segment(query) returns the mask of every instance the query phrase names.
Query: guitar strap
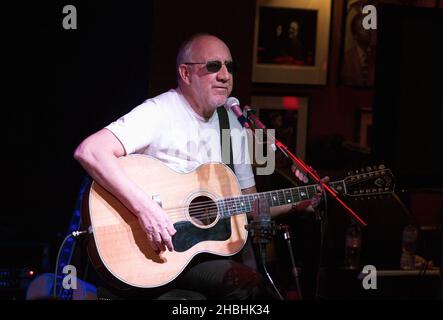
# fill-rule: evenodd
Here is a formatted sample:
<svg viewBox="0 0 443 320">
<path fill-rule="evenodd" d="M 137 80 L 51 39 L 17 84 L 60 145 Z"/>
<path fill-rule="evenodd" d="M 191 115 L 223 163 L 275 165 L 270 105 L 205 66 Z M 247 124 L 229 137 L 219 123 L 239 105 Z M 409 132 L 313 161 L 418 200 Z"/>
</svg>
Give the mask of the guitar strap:
<svg viewBox="0 0 443 320">
<path fill-rule="evenodd" d="M 223 129 L 230 129 L 229 120 L 228 115 L 226 110 L 223 106 L 217 108 L 218 115 L 220 127 L 220 136 L 222 151 L 224 145 L 229 142 L 230 150 L 229 160 L 222 152 L 222 162 L 229 166 L 235 175 L 235 171 L 233 161 L 232 143 L 230 135 L 228 140 L 227 138 L 223 139 L 223 135 L 222 133 Z M 249 236 L 247 242 L 244 247 L 240 252 L 233 256 L 229 258 L 246 265 L 253 269 L 258 270 L 256 259 L 254 255 L 254 250 L 252 246 L 252 243 Z"/>
<path fill-rule="evenodd" d="M 223 137 L 223 129 L 231 130 L 230 129 L 229 120 L 227 112 L 223 105 L 222 107 L 217 107 L 218 119 L 219 119 L 220 135 L 221 150 L 224 150 L 224 145 L 225 147 L 228 142 L 230 150 L 229 155 L 229 159 L 227 159 L 227 157 L 226 153 L 221 152 L 222 156 L 222 160 L 224 164 L 225 164 L 235 173 L 234 163 L 233 160 L 232 143 L 230 135 L 229 134 L 229 139 Z"/>
</svg>

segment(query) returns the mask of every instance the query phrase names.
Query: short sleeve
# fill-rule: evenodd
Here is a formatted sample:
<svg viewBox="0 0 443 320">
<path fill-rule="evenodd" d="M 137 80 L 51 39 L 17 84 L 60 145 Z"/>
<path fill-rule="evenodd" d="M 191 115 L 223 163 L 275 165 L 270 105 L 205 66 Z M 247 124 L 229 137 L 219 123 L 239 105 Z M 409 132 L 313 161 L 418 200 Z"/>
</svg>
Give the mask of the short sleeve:
<svg viewBox="0 0 443 320">
<path fill-rule="evenodd" d="M 251 165 L 249 164 L 236 164 L 234 165 L 236 173 L 241 189 L 244 189 L 252 187 L 255 185 L 255 181 Z"/>
<path fill-rule="evenodd" d="M 126 154 L 134 153 L 145 148 L 156 139 L 163 128 L 162 127 L 166 120 L 166 118 L 162 109 L 153 99 L 149 99 L 140 105 L 136 107 L 128 113 L 104 128 L 109 129 L 120 141 L 125 149 Z"/>
</svg>

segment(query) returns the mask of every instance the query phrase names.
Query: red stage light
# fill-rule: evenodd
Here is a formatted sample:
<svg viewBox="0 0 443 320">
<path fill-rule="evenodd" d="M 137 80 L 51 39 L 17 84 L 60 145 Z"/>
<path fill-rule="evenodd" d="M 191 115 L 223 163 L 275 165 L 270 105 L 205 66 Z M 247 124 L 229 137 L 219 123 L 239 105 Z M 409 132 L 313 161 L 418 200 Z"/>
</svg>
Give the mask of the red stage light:
<svg viewBox="0 0 443 320">
<path fill-rule="evenodd" d="M 286 96 L 282 98 L 282 104 L 285 109 L 290 110 L 298 110 L 299 108 L 299 100 L 297 97 L 291 96 Z"/>
</svg>

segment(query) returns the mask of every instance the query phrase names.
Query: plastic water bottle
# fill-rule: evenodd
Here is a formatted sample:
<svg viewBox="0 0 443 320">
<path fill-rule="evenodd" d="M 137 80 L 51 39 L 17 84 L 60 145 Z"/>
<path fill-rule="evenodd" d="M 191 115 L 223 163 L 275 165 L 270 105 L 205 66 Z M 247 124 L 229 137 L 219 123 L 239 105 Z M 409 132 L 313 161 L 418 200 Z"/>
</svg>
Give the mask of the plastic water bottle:
<svg viewBox="0 0 443 320">
<path fill-rule="evenodd" d="M 345 244 L 345 259 L 344 263 L 345 269 L 354 270 L 358 269 L 360 266 L 360 256 L 362 240 L 362 232 L 360 226 L 354 222 L 352 222 L 349 226 L 346 231 Z"/>
<path fill-rule="evenodd" d="M 417 245 L 418 231 L 417 227 L 412 224 L 409 224 L 404 228 L 402 238 L 402 251 L 401 255 L 400 264 L 401 269 L 408 270 L 415 269 L 415 257 L 416 249 Z"/>
</svg>

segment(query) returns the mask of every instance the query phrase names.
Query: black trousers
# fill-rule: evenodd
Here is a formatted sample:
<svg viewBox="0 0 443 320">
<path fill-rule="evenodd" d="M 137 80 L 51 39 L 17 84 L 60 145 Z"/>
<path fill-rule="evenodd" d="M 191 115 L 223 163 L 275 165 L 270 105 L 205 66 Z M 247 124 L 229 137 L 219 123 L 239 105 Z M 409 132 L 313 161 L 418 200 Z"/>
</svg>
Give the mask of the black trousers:
<svg viewBox="0 0 443 320">
<path fill-rule="evenodd" d="M 240 263 L 227 258 L 202 261 L 199 259 L 190 266 L 187 267 L 177 279 L 166 285 L 161 287 L 149 289 L 133 289 L 124 291 L 111 288 L 106 285 L 98 288 L 97 292 L 100 299 L 168 299 L 173 300 L 182 299 L 201 300 L 199 299 L 220 300 L 263 300 L 276 299 L 276 296 L 271 287 L 267 285 L 261 274 L 250 268 Z"/>
</svg>

